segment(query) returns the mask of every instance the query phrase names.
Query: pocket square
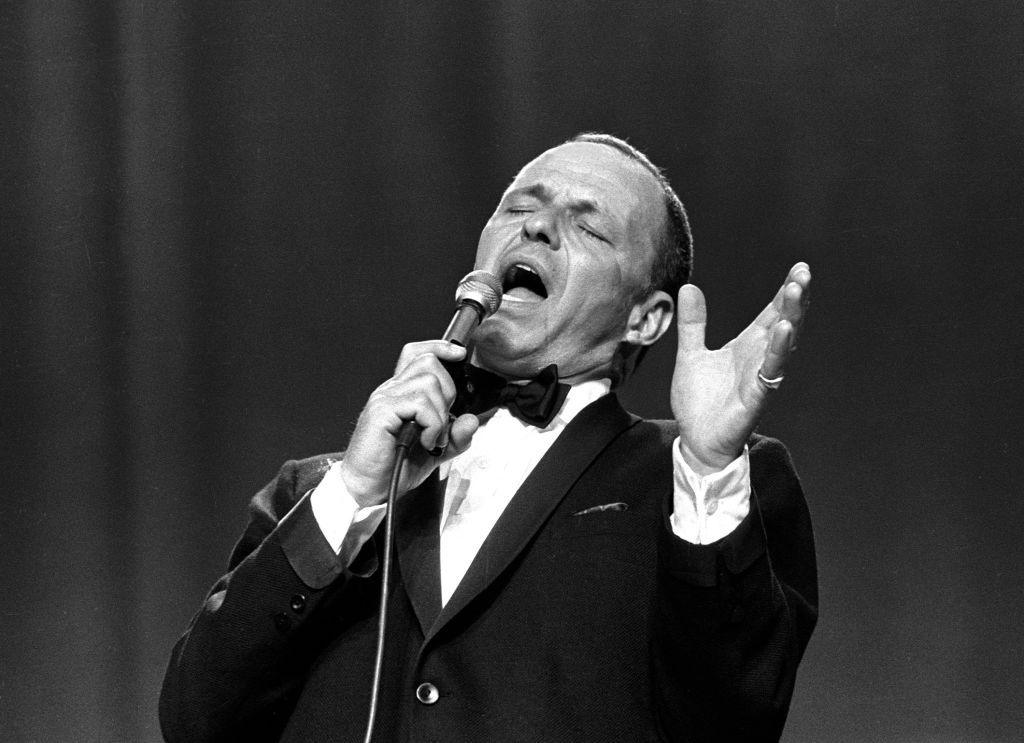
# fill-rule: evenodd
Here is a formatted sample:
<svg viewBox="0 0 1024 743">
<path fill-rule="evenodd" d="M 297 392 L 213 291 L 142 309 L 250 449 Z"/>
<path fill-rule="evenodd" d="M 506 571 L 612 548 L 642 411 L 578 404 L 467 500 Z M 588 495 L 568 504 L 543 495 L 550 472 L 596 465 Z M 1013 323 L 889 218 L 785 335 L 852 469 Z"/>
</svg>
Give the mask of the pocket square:
<svg viewBox="0 0 1024 743">
<path fill-rule="evenodd" d="M 586 508 L 572 514 L 572 516 L 580 516 L 608 511 L 623 511 L 628 509 L 628 504 L 621 502 L 610 503 Z"/>
</svg>

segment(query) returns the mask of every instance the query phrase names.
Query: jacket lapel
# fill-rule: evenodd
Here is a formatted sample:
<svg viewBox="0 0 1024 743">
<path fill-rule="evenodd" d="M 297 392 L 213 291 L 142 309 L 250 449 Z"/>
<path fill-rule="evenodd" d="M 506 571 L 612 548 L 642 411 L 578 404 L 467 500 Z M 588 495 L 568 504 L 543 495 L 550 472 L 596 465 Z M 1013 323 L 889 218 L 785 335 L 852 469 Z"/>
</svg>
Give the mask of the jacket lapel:
<svg viewBox="0 0 1024 743">
<path fill-rule="evenodd" d="M 591 404 L 574 418 L 538 463 L 508 505 L 485 540 L 462 580 L 426 635 L 427 642 L 501 574 L 527 545 L 584 471 L 605 447 L 624 430 L 639 420 L 625 411 L 612 393 Z M 438 514 L 433 523 L 435 543 L 438 539 Z"/>
<path fill-rule="evenodd" d="M 440 610 L 439 539 L 439 521 L 446 481 L 440 481 L 436 469 L 419 487 L 401 497 L 396 504 L 396 516 L 395 535 L 397 556 L 402 580 L 424 634 L 433 624 Z"/>
</svg>

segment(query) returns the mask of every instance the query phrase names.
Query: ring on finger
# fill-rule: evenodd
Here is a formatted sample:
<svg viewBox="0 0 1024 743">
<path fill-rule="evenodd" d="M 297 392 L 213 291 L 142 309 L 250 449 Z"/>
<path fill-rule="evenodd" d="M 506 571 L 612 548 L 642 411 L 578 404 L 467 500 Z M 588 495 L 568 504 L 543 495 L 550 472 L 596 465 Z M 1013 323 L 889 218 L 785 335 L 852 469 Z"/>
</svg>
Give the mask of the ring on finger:
<svg viewBox="0 0 1024 743">
<path fill-rule="evenodd" d="M 449 411 L 447 424 L 443 434 L 439 439 L 436 446 L 427 452 L 431 457 L 440 457 L 444 455 L 450 443 L 450 430 L 455 418 Z"/>
<path fill-rule="evenodd" d="M 759 368 L 757 375 L 757 379 L 767 390 L 775 390 L 779 388 L 785 376 L 781 374 L 774 378 L 767 378 Z"/>
</svg>

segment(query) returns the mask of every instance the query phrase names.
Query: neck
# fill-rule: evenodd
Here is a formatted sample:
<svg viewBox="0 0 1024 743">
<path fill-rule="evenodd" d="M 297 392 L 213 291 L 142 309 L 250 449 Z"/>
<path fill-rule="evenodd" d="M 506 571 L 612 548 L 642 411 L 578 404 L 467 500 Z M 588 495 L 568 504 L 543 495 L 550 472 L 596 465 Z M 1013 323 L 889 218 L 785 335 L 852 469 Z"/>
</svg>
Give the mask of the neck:
<svg viewBox="0 0 1024 743">
<path fill-rule="evenodd" d="M 569 368 L 565 365 L 559 364 L 558 369 L 559 381 L 571 386 L 594 380 L 610 380 L 612 390 L 619 387 L 625 377 L 623 365 L 616 356 L 611 362 L 596 365 L 590 368 L 576 369 Z M 513 383 L 526 382 L 530 381 L 552 362 L 540 363 L 537 367 L 526 370 L 515 368 L 513 364 L 506 366 L 500 363 L 490 363 L 480 358 L 479 354 L 471 350 L 469 357 L 471 363 L 475 366 L 500 376 Z"/>
</svg>

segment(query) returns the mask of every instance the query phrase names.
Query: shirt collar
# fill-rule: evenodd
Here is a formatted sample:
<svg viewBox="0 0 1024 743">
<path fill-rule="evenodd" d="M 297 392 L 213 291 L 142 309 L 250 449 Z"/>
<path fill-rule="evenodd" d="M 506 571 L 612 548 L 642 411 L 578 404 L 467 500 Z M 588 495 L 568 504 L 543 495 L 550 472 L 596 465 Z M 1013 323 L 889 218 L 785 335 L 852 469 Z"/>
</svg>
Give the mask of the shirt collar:
<svg viewBox="0 0 1024 743">
<path fill-rule="evenodd" d="M 548 427 L 550 429 L 555 426 L 564 427 L 580 412 L 591 403 L 608 394 L 611 388 L 611 381 L 607 377 L 602 379 L 590 380 L 571 386 L 562 408 Z"/>
</svg>

